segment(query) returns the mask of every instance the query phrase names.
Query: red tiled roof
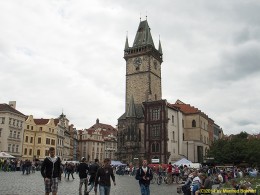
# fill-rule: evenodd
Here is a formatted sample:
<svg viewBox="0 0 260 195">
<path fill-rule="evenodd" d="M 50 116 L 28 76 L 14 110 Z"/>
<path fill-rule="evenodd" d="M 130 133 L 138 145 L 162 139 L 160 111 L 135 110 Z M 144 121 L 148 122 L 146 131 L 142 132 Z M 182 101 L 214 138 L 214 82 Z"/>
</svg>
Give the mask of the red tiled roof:
<svg viewBox="0 0 260 195">
<path fill-rule="evenodd" d="M 12 112 L 20 115 L 25 116 L 25 115 L 12 107 L 10 105 L 6 104 L 0 104 L 0 111 Z"/>
<path fill-rule="evenodd" d="M 49 121 L 51 119 L 34 119 L 35 124 L 38 125 L 46 125 Z"/>
<path fill-rule="evenodd" d="M 185 114 L 201 114 L 205 116 L 207 119 L 208 117 L 208 116 L 200 110 L 199 109 L 195 107 L 190 105 L 191 104 L 186 104 L 179 100 L 177 100 L 175 104 L 170 104 L 167 106 L 172 107 L 176 109 L 177 108 Z"/>
<path fill-rule="evenodd" d="M 35 124 L 38 125 L 46 125 L 49 121 L 51 119 L 44 119 L 40 118 L 42 119 L 34 119 Z M 56 127 L 59 122 L 59 119 L 54 119 L 54 123 Z"/>
</svg>

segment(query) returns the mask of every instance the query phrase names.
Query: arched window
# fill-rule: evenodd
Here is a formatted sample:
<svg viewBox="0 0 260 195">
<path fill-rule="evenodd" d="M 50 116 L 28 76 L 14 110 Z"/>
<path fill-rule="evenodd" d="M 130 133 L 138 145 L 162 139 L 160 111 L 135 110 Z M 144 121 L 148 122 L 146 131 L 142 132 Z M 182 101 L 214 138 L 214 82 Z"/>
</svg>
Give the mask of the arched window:
<svg viewBox="0 0 260 195">
<path fill-rule="evenodd" d="M 160 152 L 160 144 L 158 143 L 156 143 L 156 152 Z"/>
<path fill-rule="evenodd" d="M 152 143 L 151 147 L 151 151 L 154 153 L 160 152 L 160 144 L 157 142 L 153 143 Z"/>
<path fill-rule="evenodd" d="M 152 152 L 155 152 L 156 148 L 155 150 L 155 144 L 154 142 L 151 146 L 152 148 Z"/>
<path fill-rule="evenodd" d="M 192 127 L 196 127 L 196 121 L 194 120 L 192 120 Z"/>
</svg>

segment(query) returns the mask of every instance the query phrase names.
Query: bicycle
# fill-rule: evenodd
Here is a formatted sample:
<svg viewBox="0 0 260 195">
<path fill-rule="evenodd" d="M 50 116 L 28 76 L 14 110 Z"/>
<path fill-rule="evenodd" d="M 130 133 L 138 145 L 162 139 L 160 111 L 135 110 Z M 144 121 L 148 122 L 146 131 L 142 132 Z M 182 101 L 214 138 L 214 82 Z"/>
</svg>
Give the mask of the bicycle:
<svg viewBox="0 0 260 195">
<path fill-rule="evenodd" d="M 157 184 L 160 185 L 163 183 L 161 182 L 165 182 L 166 183 L 167 178 L 165 174 L 165 172 L 161 172 L 163 173 L 159 173 L 159 175 L 157 179 Z"/>
</svg>

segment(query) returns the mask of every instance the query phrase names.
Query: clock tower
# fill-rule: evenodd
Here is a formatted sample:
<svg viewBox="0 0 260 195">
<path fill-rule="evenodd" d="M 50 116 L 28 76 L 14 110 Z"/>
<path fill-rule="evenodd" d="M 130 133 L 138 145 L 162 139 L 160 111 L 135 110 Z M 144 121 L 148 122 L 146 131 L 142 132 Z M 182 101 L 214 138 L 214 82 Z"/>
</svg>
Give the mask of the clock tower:
<svg viewBox="0 0 260 195">
<path fill-rule="evenodd" d="M 162 113 L 160 107 L 162 99 L 161 82 L 161 65 L 163 61 L 163 55 L 160 40 L 158 49 L 155 48 L 147 20 L 140 21 L 140 23 L 132 47 L 129 46 L 128 37 L 126 37 L 124 52 L 124 58 L 126 61 L 126 85 L 125 108 L 125 112 L 118 120 L 118 149 L 116 153 L 118 159 L 126 163 L 132 162 L 135 166 L 142 159 L 146 159 L 151 156 L 150 151 L 151 145 L 149 136 L 149 132 L 146 124 L 147 120 L 145 117 L 147 114 L 148 106 L 155 105 L 158 113 Z M 163 136 L 165 134 L 159 134 Z"/>
<path fill-rule="evenodd" d="M 161 64 L 163 60 L 160 40 L 158 49 L 155 48 L 147 20 L 141 21 L 140 22 L 134 41 L 133 46 L 129 48 L 128 40 L 127 36 L 125 45 L 124 54 L 124 58 L 126 61 L 126 104 L 126 110 L 130 102 L 132 95 L 136 104 L 142 104 L 143 102 L 161 100 L 162 96 L 161 87 Z"/>
</svg>

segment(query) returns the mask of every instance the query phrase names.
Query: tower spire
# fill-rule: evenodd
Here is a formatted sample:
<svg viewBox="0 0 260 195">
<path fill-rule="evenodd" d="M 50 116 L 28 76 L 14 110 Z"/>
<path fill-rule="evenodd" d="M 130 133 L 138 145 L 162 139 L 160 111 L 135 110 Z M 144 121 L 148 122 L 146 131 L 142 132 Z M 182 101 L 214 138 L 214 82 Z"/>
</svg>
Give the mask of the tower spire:
<svg viewBox="0 0 260 195">
<path fill-rule="evenodd" d="M 128 31 L 127 33 L 125 45 L 125 50 L 129 48 L 128 39 Z"/>
<path fill-rule="evenodd" d="M 158 50 L 160 54 L 163 54 L 161 45 L 160 36 L 159 34 L 159 43 Z"/>
<path fill-rule="evenodd" d="M 134 101 L 133 95 L 132 95 L 130 100 L 129 105 L 126 112 L 126 117 L 136 117 L 136 111 Z"/>
</svg>

